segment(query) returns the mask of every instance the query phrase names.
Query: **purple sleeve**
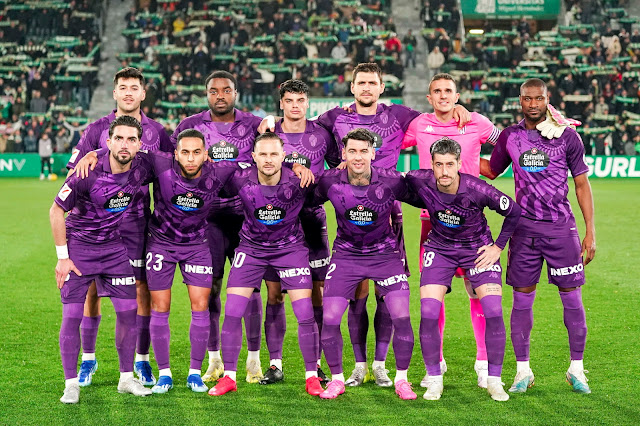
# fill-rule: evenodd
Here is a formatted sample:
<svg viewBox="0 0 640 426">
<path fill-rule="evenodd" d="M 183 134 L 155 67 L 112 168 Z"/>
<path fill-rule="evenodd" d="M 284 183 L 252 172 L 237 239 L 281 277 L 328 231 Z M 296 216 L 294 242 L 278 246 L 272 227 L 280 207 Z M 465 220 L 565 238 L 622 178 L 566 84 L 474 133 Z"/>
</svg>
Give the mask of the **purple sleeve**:
<svg viewBox="0 0 640 426">
<path fill-rule="evenodd" d="M 511 131 L 507 129 L 502 131 L 496 143 L 491 156 L 490 161 L 490 167 L 493 172 L 499 175 L 505 171 L 512 161 L 508 152 L 507 147 L 507 142 Z"/>
<path fill-rule="evenodd" d="M 71 211 L 75 205 L 78 197 L 78 192 L 86 188 L 86 184 L 85 181 L 88 181 L 88 178 L 84 180 L 77 178 L 74 173 L 66 179 L 66 180 L 55 198 L 55 203 L 59 206 L 66 212 Z"/>
<path fill-rule="evenodd" d="M 327 111 L 319 116 L 316 121 L 330 133 L 333 133 L 333 127 L 336 117 L 343 111 L 340 107 L 336 107 Z"/>
<path fill-rule="evenodd" d="M 393 110 L 396 117 L 400 124 L 404 133 L 408 130 L 409 126 L 414 119 L 420 115 L 420 113 L 404 105 L 398 104 L 393 104 L 391 107 Z"/>
<path fill-rule="evenodd" d="M 505 217 L 499 236 L 495 241 L 495 245 L 504 250 L 508 241 L 515 230 L 521 215 L 521 208 L 514 200 L 484 181 L 484 184 L 488 187 L 486 193 L 486 204 L 490 209 L 495 211 Z"/>
<path fill-rule="evenodd" d="M 160 139 L 160 148 L 159 146 L 160 151 L 165 152 L 172 153 L 175 149 L 174 144 L 164 127 L 159 127 L 158 130 L 159 135 Z"/>
<path fill-rule="evenodd" d="M 325 155 L 325 160 L 327 164 L 330 168 L 336 168 L 341 162 L 341 154 L 339 150 L 334 136 L 330 132 L 326 132 L 328 133 L 327 151 Z"/>
<path fill-rule="evenodd" d="M 182 130 L 182 129 L 181 125 L 185 122 L 184 121 L 183 119 L 178 125 L 170 137 L 170 143 L 173 151 L 174 150 L 175 150 L 177 146 L 177 137 Z"/>
<path fill-rule="evenodd" d="M 421 170 L 414 170 L 409 172 L 405 175 L 404 179 L 406 186 L 407 191 L 405 197 L 399 200 L 418 208 L 425 209 L 426 207 L 419 195 L 419 188 L 426 184 L 416 175 Z"/>
<path fill-rule="evenodd" d="M 588 167 L 585 160 L 584 144 L 577 132 L 572 129 L 565 129 L 565 134 L 568 133 L 566 149 L 567 163 L 573 177 L 575 177 L 588 172 Z"/>
<path fill-rule="evenodd" d="M 308 206 L 318 206 L 324 204 L 328 199 L 328 191 L 333 181 L 334 180 L 330 177 L 325 176 L 327 172 L 321 172 L 316 178 L 316 182 L 313 186 L 309 187 L 306 198 L 305 205 Z"/>
</svg>

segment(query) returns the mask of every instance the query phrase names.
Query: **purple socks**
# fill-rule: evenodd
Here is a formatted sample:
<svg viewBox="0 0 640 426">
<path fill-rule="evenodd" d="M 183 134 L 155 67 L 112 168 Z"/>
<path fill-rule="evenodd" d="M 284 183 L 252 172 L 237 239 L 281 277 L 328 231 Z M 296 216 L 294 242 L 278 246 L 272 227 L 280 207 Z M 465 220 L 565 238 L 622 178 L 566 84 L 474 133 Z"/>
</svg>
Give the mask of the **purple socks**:
<svg viewBox="0 0 640 426">
<path fill-rule="evenodd" d="M 80 325 L 80 331 L 82 340 L 82 346 L 83 352 L 88 353 L 95 353 L 96 343 L 99 325 L 101 320 L 101 316 L 92 317 L 82 316 L 82 321 Z"/>
<path fill-rule="evenodd" d="M 212 351 L 216 351 L 220 350 L 220 325 L 221 303 L 220 294 L 214 294 L 213 291 L 210 295 L 209 304 L 209 310 L 210 330 L 207 347 L 207 350 Z"/>
<path fill-rule="evenodd" d="M 409 366 L 414 345 L 414 336 L 409 315 L 409 291 L 392 291 L 386 295 L 384 301 L 377 306 L 384 305 L 395 330 L 393 338 L 393 347 L 396 360 L 396 366 L 397 370 L 407 370 Z M 384 354 L 386 358 L 386 350 Z"/>
<path fill-rule="evenodd" d="M 369 318 L 366 308 L 367 298 L 357 299 L 349 303 L 348 322 L 348 326 L 352 345 L 356 362 L 367 362 L 367 336 L 369 324 Z"/>
<path fill-rule="evenodd" d="M 560 295 L 564 310 L 564 322 L 568 332 L 571 360 L 582 360 L 586 342 L 587 329 L 585 312 L 581 296 L 581 289 L 580 287 L 575 290 L 570 292 L 560 292 Z"/>
<path fill-rule="evenodd" d="M 323 306 L 313 306 L 314 316 L 318 331 L 319 336 L 323 335 L 322 334 L 323 314 Z M 319 342 L 317 360 L 321 359 L 322 353 L 322 344 L 320 339 Z"/>
<path fill-rule="evenodd" d="M 227 298 L 225 306 L 225 318 L 222 327 L 221 337 L 222 345 L 222 354 L 225 364 L 225 370 L 232 371 L 237 371 L 237 366 L 238 358 L 242 345 L 242 320 L 249 302 L 249 298 L 233 294 L 227 294 Z"/>
<path fill-rule="evenodd" d="M 496 295 L 486 295 L 480 301 L 486 322 L 485 339 L 488 363 L 488 375 L 497 377 L 501 376 L 502 365 L 504 358 L 506 339 L 506 333 L 502 313 L 502 305 L 501 307 L 502 296 Z"/>
<path fill-rule="evenodd" d="M 204 311 L 192 311 L 192 316 L 189 334 L 191 346 L 190 361 L 190 369 L 201 369 L 206 350 L 207 343 L 209 335 L 210 324 L 209 319 L 209 310 Z"/>
<path fill-rule="evenodd" d="M 313 308 L 311 298 L 307 297 L 292 302 L 292 307 L 298 322 L 298 333 L 299 345 L 305 365 L 305 371 L 316 371 L 317 365 L 317 359 L 319 340 L 319 336 L 317 327 L 313 313 Z"/>
<path fill-rule="evenodd" d="M 343 315 L 349 304 L 348 300 L 342 297 L 325 297 L 323 301 L 323 321 L 322 344 L 326 360 L 332 374 L 339 374 L 343 372 L 342 364 L 343 352 L 343 342 L 340 325 Z"/>
<path fill-rule="evenodd" d="M 375 345 L 375 353 L 374 360 L 379 361 L 385 361 L 387 356 L 389 346 L 392 336 L 394 326 L 388 307 L 387 308 L 388 299 L 383 300 L 382 298 L 376 296 L 377 306 L 374 318 L 374 327 L 376 344 Z M 396 341 L 394 337 L 394 353 L 395 349 Z"/>
<path fill-rule="evenodd" d="M 264 327 L 267 347 L 270 355 L 270 359 L 282 359 L 283 342 L 286 330 L 286 316 L 284 303 L 276 304 L 272 305 L 267 303 L 266 307 Z"/>
<path fill-rule="evenodd" d="M 432 298 L 423 298 L 421 301 L 421 318 L 419 334 L 424 363 L 428 373 L 431 376 L 441 375 L 440 362 L 441 342 L 441 337 L 438 326 L 438 320 L 442 306 L 442 302 Z"/>
<path fill-rule="evenodd" d="M 262 314 L 262 300 L 259 292 L 254 292 L 248 300 L 248 304 L 244 316 L 245 327 L 247 335 L 247 347 L 249 351 L 257 351 L 261 348 Z"/>
<path fill-rule="evenodd" d="M 83 320 L 84 303 L 68 303 L 63 305 L 62 314 L 62 321 L 59 336 L 59 344 L 62 363 L 65 379 L 69 379 L 77 377 L 78 359 L 80 348 L 80 325 Z"/>
<path fill-rule="evenodd" d="M 510 321 L 511 327 L 511 339 L 517 361 L 529 361 L 530 340 L 530 336 L 533 325 L 533 306 L 536 292 L 526 293 L 520 292 L 513 290 L 513 304 Z"/>
<path fill-rule="evenodd" d="M 110 298 L 116 313 L 115 343 L 119 358 L 120 372 L 133 372 L 137 334 L 136 318 L 137 312 L 137 303 L 135 299 L 126 299 Z"/>
<path fill-rule="evenodd" d="M 143 316 L 138 314 L 136 317 L 136 322 L 138 330 L 136 350 L 137 353 L 143 355 L 149 354 L 150 344 L 150 329 L 149 331 L 151 316 Z"/>
<path fill-rule="evenodd" d="M 170 312 L 158 312 L 152 309 L 151 313 L 150 328 L 151 341 L 153 346 L 155 358 L 159 369 L 165 369 L 170 367 L 169 350 L 170 339 L 169 316 Z"/>
</svg>

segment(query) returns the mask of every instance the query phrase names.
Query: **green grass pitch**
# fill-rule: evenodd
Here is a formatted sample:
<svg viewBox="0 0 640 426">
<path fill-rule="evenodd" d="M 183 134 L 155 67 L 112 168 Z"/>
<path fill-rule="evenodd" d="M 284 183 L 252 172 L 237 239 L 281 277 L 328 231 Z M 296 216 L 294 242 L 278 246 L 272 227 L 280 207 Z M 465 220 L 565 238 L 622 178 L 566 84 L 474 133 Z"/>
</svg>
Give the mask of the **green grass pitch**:
<svg viewBox="0 0 640 426">
<path fill-rule="evenodd" d="M 67 407 L 58 401 L 64 386 L 58 343 L 61 308 L 54 278 L 55 255 L 47 212 L 62 182 L 42 182 L 35 179 L 0 179 L 0 284 L 2 289 L 0 355 L 0 424 L 187 424 L 335 424 L 640 424 L 638 401 L 640 334 L 638 279 L 640 182 L 631 180 L 591 180 L 595 197 L 598 248 L 595 261 L 586 268 L 587 284 L 583 292 L 589 330 L 585 361 L 592 395 L 575 395 L 563 379 L 569 363 L 568 340 L 563 323 L 561 304 L 555 288 L 546 284 L 546 274 L 541 280 L 534 309 L 535 321 L 532 337 L 531 361 L 537 384 L 524 395 L 515 395 L 506 403 L 493 402 L 485 391 L 476 387 L 473 367 L 475 351 L 467 298 L 460 280 L 454 281 L 453 291 L 446 299 L 445 355 L 449 370 L 445 375 L 445 390 L 441 401 L 424 401 L 418 385 L 424 373 L 418 335 L 419 317 L 417 251 L 419 232 L 418 210 L 405 207 L 405 235 L 411 262 L 412 319 L 416 340 L 409 376 L 419 397 L 416 401 L 399 401 L 392 388 L 379 388 L 370 383 L 348 390 L 339 400 L 325 401 L 308 396 L 304 391 L 303 363 L 297 345 L 295 320 L 287 300 L 288 325 L 284 356 L 285 383 L 269 387 L 244 383 L 245 350 L 240 356 L 239 391 L 219 398 L 193 393 L 185 387 L 189 356 L 188 329 L 190 315 L 186 291 L 177 277 L 171 317 L 172 339 L 171 350 L 175 387 L 169 394 L 141 398 L 117 394 L 118 366 L 114 342 L 114 311 L 108 300 L 102 300 L 103 318 L 96 348 L 100 367 L 90 388 L 82 388 L 80 404 Z M 503 379 L 508 388 L 515 374 L 515 361 L 508 337 Z M 344 318 L 345 374 L 349 374 L 354 364 Z M 512 289 L 505 287 L 503 305 L 508 336 Z M 495 184 L 509 194 L 513 194 L 513 181 L 504 178 Z M 494 233 L 499 232 L 500 218 L 492 212 L 488 214 Z M 583 236 L 582 219 L 571 187 L 571 197 Z M 394 373 L 394 357 L 391 349 L 386 366 Z M 373 356 L 373 326 L 370 327 L 369 356 Z M 262 366 L 267 367 L 268 353 L 263 343 Z M 369 314 L 372 323 L 375 301 L 369 298 Z M 336 228 L 333 213 L 329 210 L 330 229 Z"/>
</svg>

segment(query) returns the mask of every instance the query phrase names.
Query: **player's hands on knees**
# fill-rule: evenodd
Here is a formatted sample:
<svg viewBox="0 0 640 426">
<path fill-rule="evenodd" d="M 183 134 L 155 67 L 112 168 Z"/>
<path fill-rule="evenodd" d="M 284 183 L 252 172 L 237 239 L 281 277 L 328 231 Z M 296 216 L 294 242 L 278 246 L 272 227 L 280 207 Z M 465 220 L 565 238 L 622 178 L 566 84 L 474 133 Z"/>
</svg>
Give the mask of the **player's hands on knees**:
<svg viewBox="0 0 640 426">
<path fill-rule="evenodd" d="M 311 170 L 304 166 L 298 163 L 293 163 L 292 169 L 297 176 L 301 180 L 300 185 L 302 187 L 307 187 L 315 182 L 315 178 Z"/>
<path fill-rule="evenodd" d="M 595 237 L 591 234 L 587 234 L 582 242 L 581 255 L 583 259 L 583 265 L 587 265 L 589 263 L 594 259 L 596 248 L 596 244 Z"/>
<path fill-rule="evenodd" d="M 75 272 L 78 276 L 82 276 L 82 274 L 77 268 L 71 259 L 67 258 L 68 259 L 59 259 L 55 268 L 55 272 L 57 285 L 58 290 L 62 288 L 67 278 L 71 271 Z"/>
<path fill-rule="evenodd" d="M 269 115 L 264 118 L 261 122 L 257 129 L 258 134 L 262 134 L 268 131 L 273 132 L 275 131 L 275 119 L 273 116 Z"/>
<path fill-rule="evenodd" d="M 462 128 L 471 121 L 471 114 L 463 105 L 456 104 L 454 108 L 453 119 L 458 122 L 458 128 L 460 129 Z"/>
<path fill-rule="evenodd" d="M 493 244 L 480 247 L 477 252 L 479 255 L 475 261 L 475 265 L 477 269 L 485 269 L 493 265 L 499 260 L 502 250 L 502 249 Z"/>
<path fill-rule="evenodd" d="M 347 165 L 345 161 L 341 162 L 336 168 L 339 170 L 342 170 L 346 168 L 346 164 Z"/>
<path fill-rule="evenodd" d="M 93 171 L 98 161 L 98 157 L 96 151 L 91 151 L 85 155 L 82 159 L 80 159 L 74 168 L 77 177 L 81 177 L 79 178 L 83 179 L 89 176 L 89 171 Z"/>
</svg>

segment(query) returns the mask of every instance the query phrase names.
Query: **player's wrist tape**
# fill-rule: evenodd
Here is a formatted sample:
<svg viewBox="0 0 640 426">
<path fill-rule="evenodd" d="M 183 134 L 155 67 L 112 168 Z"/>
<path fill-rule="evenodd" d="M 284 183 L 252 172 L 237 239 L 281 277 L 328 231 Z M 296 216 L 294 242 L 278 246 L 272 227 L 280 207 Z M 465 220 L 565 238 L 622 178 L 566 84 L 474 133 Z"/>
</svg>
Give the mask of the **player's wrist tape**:
<svg viewBox="0 0 640 426">
<path fill-rule="evenodd" d="M 62 246 L 56 246 L 55 245 L 56 249 L 57 258 L 61 260 L 64 259 L 69 259 L 68 248 L 66 244 Z"/>
</svg>

